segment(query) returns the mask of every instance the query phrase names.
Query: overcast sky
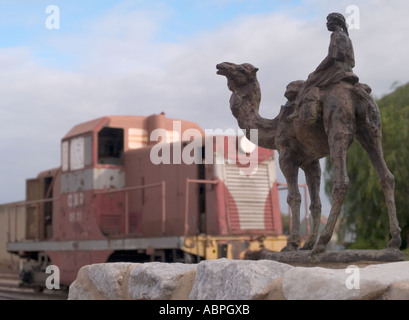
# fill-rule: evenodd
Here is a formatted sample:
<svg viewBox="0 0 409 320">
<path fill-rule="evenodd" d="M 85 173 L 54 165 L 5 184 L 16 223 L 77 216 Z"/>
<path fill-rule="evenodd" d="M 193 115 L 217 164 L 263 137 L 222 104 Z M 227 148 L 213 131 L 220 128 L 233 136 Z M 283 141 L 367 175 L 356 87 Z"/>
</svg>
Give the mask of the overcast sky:
<svg viewBox="0 0 409 320">
<path fill-rule="evenodd" d="M 0 113 L 2 121 L 0 128 L 0 175 L 3 181 L 0 185 L 0 203 L 23 200 L 25 196 L 25 179 L 35 177 L 41 171 L 60 166 L 60 139 L 76 124 L 107 115 L 148 115 L 164 111 L 168 117 L 195 121 L 204 129 L 237 129 L 237 124 L 229 109 L 229 95 L 225 78 L 217 75 L 215 65 L 220 62 L 251 63 L 259 68 L 258 76 L 262 91 L 261 115 L 268 118 L 274 118 L 285 101 L 283 95 L 286 85 L 291 81 L 306 78 L 318 65 L 327 54 L 330 34 L 326 29 L 326 15 L 331 12 L 341 12 L 351 24 L 350 34 L 355 50 L 356 66 L 354 70 L 362 82 L 369 84 L 376 96 L 380 97 L 390 92 L 393 85 L 409 82 L 409 18 L 409 0 L 351 0 L 347 1 L 301 0 L 296 1 L 248 0 L 143 0 L 135 1 L 87 0 L 24 0 L 0 1 Z"/>
</svg>

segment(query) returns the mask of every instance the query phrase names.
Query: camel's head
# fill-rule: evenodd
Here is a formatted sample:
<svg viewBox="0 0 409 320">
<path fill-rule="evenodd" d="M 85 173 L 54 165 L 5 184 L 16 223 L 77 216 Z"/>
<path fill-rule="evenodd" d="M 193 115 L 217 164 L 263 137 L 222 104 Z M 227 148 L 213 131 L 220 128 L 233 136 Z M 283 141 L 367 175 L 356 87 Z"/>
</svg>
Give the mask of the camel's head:
<svg viewBox="0 0 409 320">
<path fill-rule="evenodd" d="M 248 63 L 244 63 L 239 65 L 232 63 L 224 62 L 216 65 L 217 70 L 217 74 L 226 76 L 228 80 L 228 86 L 231 91 L 235 89 L 239 88 L 249 83 L 256 81 L 256 74 L 259 69 Z"/>
</svg>

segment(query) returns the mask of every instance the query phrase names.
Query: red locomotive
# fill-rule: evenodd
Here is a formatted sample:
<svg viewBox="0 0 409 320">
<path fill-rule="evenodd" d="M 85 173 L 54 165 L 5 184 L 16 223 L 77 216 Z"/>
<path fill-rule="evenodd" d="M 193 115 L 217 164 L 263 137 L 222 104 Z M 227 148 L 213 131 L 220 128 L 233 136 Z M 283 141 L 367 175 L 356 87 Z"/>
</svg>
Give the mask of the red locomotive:
<svg viewBox="0 0 409 320">
<path fill-rule="evenodd" d="M 9 207 L 9 234 L 8 251 L 19 255 L 26 264 L 22 265 L 21 278 L 31 284 L 44 284 L 46 265 L 51 264 L 59 267 L 61 284 L 68 285 L 75 279 L 79 268 L 87 264 L 117 261 L 169 261 L 196 262 L 202 259 L 214 259 L 223 257 L 241 259 L 246 251 L 266 248 L 277 252 L 286 244 L 286 237 L 282 235 L 281 217 L 278 196 L 274 152 L 251 144 L 246 138 L 226 135 L 208 135 L 196 123 L 166 118 L 164 114 L 149 116 L 107 116 L 77 125 L 62 138 L 61 149 L 61 166 L 41 173 L 34 179 L 28 179 L 26 185 L 26 201 L 14 205 L 24 208 L 24 219 L 17 215 L 17 208 Z"/>
</svg>

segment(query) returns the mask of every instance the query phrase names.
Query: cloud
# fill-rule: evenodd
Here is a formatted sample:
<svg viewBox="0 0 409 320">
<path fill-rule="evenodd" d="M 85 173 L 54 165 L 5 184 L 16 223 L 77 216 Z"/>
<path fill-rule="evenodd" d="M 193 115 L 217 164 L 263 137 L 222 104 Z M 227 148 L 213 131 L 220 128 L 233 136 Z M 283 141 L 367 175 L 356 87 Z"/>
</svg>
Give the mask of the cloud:
<svg viewBox="0 0 409 320">
<path fill-rule="evenodd" d="M 162 6 L 141 10 L 118 7 L 102 16 L 82 22 L 78 32 L 58 31 L 38 39 L 39 45 L 0 50 L 0 114 L 4 122 L 0 130 L 0 143 L 6 154 L 0 160 L 0 175 L 9 183 L 0 188 L 0 203 L 24 199 L 24 179 L 35 176 L 39 171 L 58 166 L 60 161 L 60 140 L 75 124 L 111 114 L 147 115 L 164 111 L 168 117 L 197 121 L 204 129 L 238 128 L 230 112 L 228 101 L 230 95 L 224 78 L 216 75 L 215 65 L 224 60 L 238 63 L 249 62 L 260 68 L 258 75 L 262 91 L 261 115 L 273 118 L 285 100 L 283 93 L 289 81 L 306 78 L 327 54 L 329 34 L 325 27 L 326 14 L 333 11 L 345 12 L 348 1 L 337 2 L 336 6 L 325 1 L 310 0 L 293 9 L 255 15 L 241 16 L 226 22 L 223 26 L 185 37 L 173 42 L 164 40 L 160 34 L 167 25 L 168 11 Z M 379 96 L 387 92 L 394 81 L 406 83 L 409 65 L 405 63 L 409 52 L 406 32 L 409 28 L 409 22 L 405 16 L 409 8 L 409 3 L 397 0 L 388 3 L 364 0 L 355 2 L 360 9 L 360 30 L 351 30 L 351 38 L 354 44 L 357 65 L 355 70 L 361 80 L 373 87 L 375 94 Z M 42 45 L 56 56 L 38 57 Z M 69 63 L 61 66 L 65 58 Z"/>
</svg>

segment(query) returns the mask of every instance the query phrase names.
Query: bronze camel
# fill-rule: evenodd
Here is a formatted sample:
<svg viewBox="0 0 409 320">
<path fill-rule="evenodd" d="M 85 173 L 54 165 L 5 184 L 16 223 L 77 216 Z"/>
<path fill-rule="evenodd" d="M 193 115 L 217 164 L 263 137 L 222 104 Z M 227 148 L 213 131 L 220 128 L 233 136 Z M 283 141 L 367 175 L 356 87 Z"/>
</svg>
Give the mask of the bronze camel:
<svg viewBox="0 0 409 320">
<path fill-rule="evenodd" d="M 394 195 L 394 177 L 387 167 L 383 155 L 382 144 L 381 121 L 378 106 L 370 95 L 370 88 L 366 85 L 359 83 L 358 77 L 351 71 L 355 64 L 352 46 L 343 16 L 337 13 L 328 15 L 327 27 L 332 33 L 328 55 L 306 81 L 294 81 L 288 85 L 285 95 L 288 100 L 286 105 L 282 106 L 279 115 L 273 119 L 262 118 L 258 113 L 261 97 L 260 87 L 256 75 L 258 69 L 247 63 L 239 65 L 226 62 L 217 65 L 218 74 L 226 76 L 228 87 L 232 92 L 230 100 L 230 108 L 240 127 L 250 140 L 250 129 L 258 129 L 258 145 L 265 148 L 278 150 L 279 156 L 279 164 L 288 184 L 288 195 L 287 200 L 293 215 L 293 224 L 284 252 L 298 249 L 299 240 L 300 210 L 301 197 L 298 188 L 298 174 L 299 168 L 304 170 L 311 201 L 310 209 L 313 222 L 313 229 L 309 238 L 301 249 L 312 250 L 313 255 L 324 252 L 333 232 L 349 183 L 346 164 L 347 151 L 355 136 L 367 152 L 379 176 L 385 197 L 388 211 L 391 237 L 388 248 L 399 249 L 401 242 L 399 223 L 397 219 Z M 334 174 L 331 208 L 327 223 L 318 236 L 321 213 L 321 203 L 319 194 L 321 171 L 319 160 L 329 155 L 333 164 Z"/>
</svg>

